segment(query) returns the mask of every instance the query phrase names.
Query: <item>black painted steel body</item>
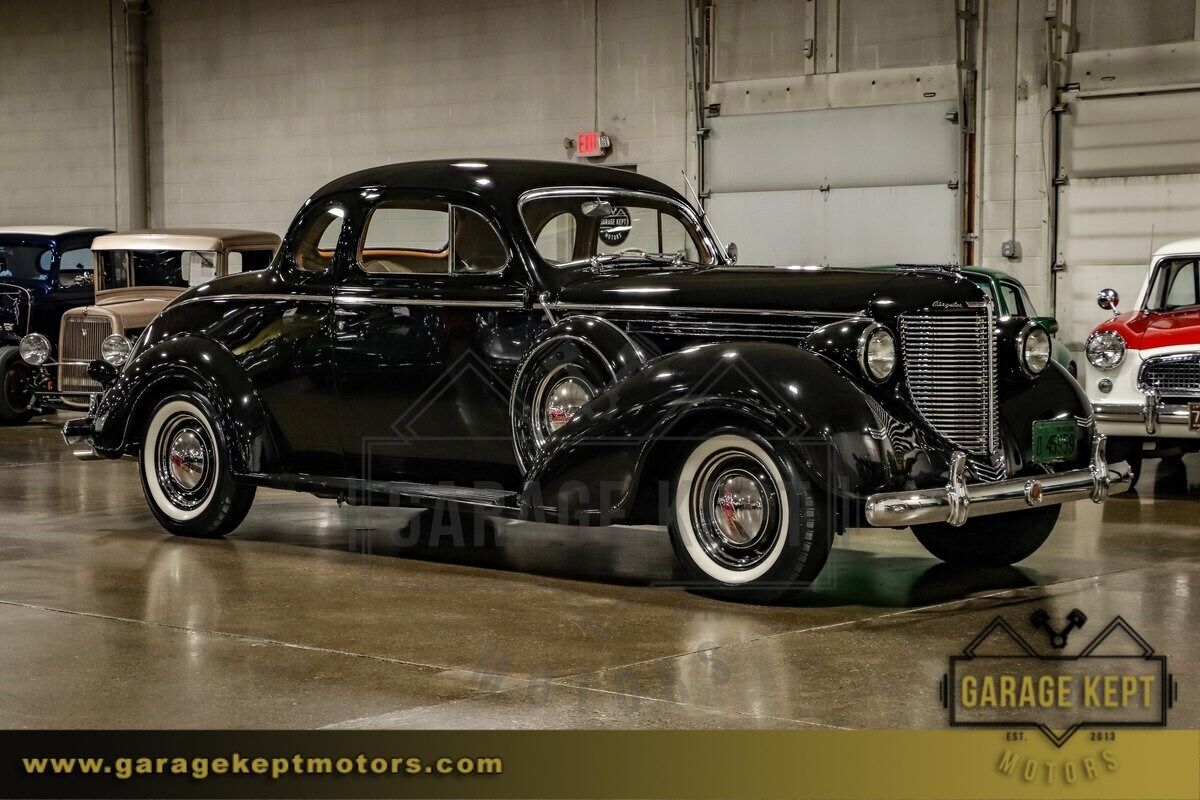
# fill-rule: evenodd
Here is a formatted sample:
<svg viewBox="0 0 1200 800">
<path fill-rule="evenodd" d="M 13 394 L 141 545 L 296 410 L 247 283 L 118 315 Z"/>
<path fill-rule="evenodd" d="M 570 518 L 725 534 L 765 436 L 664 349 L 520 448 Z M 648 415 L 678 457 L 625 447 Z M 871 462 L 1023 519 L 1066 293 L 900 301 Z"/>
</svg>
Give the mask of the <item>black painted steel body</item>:
<svg viewBox="0 0 1200 800">
<path fill-rule="evenodd" d="M 112 458 L 136 451 L 149 408 L 168 390 L 199 386 L 215 409 L 240 480 L 337 496 L 391 491 L 421 501 L 443 495 L 419 487 L 439 484 L 461 488 L 461 501 L 492 506 L 503 513 L 594 523 L 659 522 L 657 485 L 670 479 L 674 443 L 716 425 L 738 424 L 793 449 L 811 481 L 840 500 L 841 525 L 852 524 L 871 493 L 944 486 L 954 445 L 923 419 L 906 387 L 903 363 L 881 384 L 867 378 L 859 364 L 859 337 L 874 323 L 898 334 L 903 314 L 987 313 L 986 297 L 972 282 L 950 273 L 743 267 L 727 263 L 705 222 L 696 220 L 712 250 L 708 266 L 633 259 L 606 267 L 555 268 L 541 259 L 518 211 L 522 194 L 557 186 L 642 192 L 686 202 L 664 184 L 625 171 L 543 162 L 487 161 L 396 165 L 349 175 L 322 188 L 302 208 L 270 269 L 211 281 L 182 295 L 145 329 L 127 366 L 106 390 L 86 431 L 98 454 Z M 369 275 L 356 264 L 357 244 L 373 205 L 396 196 L 436 200 L 476 210 L 498 230 L 511 256 L 504 270 L 486 275 Z M 1086 469 L 1092 431 L 1090 406 L 1078 385 L 1056 364 L 1031 380 L 1016 365 L 1016 330 L 997 322 L 999 450 L 1008 477 L 1047 473 L 1032 461 L 1031 425 L 1035 420 L 1078 419 L 1078 457 L 1053 469 Z M 512 384 L 531 355 L 558 340 L 572 341 L 603 365 L 607 377 L 601 393 L 527 461 L 514 449 Z M 345 209 L 345 223 L 331 270 L 320 274 L 301 272 L 290 258 L 301 224 L 332 203 Z"/>
</svg>

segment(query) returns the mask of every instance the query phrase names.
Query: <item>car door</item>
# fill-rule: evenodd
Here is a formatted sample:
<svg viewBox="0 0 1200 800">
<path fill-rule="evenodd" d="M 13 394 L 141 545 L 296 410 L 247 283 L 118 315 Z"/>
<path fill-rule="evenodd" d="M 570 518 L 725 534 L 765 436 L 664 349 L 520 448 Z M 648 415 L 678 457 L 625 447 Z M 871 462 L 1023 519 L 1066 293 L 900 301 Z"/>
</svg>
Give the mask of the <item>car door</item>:
<svg viewBox="0 0 1200 800">
<path fill-rule="evenodd" d="M 518 478 L 508 414 L 510 386 L 517 366 L 542 321 L 530 304 L 524 267 L 513 259 L 510 245 L 480 211 L 440 199 L 392 193 L 369 211 L 344 281 L 335 289 L 334 332 L 343 442 L 349 473 L 366 480 L 515 488 Z"/>
</svg>

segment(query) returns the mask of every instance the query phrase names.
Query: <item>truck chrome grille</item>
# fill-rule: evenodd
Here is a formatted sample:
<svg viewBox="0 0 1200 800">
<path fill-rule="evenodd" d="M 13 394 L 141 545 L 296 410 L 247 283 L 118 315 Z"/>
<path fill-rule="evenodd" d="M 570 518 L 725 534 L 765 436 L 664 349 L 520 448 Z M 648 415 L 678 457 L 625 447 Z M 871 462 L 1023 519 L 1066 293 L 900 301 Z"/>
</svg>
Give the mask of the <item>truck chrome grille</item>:
<svg viewBox="0 0 1200 800">
<path fill-rule="evenodd" d="M 65 392 L 99 392 L 102 388 L 99 383 L 88 377 L 86 373 L 88 364 L 101 357 L 101 342 L 114 331 L 108 318 L 68 315 L 63 317 L 59 353 L 59 389 Z M 86 399 L 78 403 L 86 408 Z M 71 399 L 73 405 L 78 404 Z"/>
<path fill-rule="evenodd" d="M 996 346 L 990 311 L 986 313 L 928 314 L 903 315 L 900 320 L 902 353 L 906 385 L 914 405 L 925 421 L 936 431 L 954 444 L 972 454 L 990 454 L 998 449 L 998 408 L 996 398 L 997 367 Z"/>
<path fill-rule="evenodd" d="M 1147 359 L 1141 368 L 1138 381 L 1139 387 L 1143 392 L 1155 391 L 1160 396 L 1200 397 L 1200 353 L 1184 353 Z"/>
</svg>

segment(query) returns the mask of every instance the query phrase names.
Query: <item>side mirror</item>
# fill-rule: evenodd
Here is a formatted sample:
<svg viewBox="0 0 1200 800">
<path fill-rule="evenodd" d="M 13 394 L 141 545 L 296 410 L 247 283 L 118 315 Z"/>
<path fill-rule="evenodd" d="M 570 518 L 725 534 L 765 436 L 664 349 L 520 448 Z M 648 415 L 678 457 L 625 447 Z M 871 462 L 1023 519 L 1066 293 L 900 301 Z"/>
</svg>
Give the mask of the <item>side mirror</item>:
<svg viewBox="0 0 1200 800">
<path fill-rule="evenodd" d="M 584 215 L 589 218 L 598 218 L 602 219 L 606 217 L 611 216 L 615 213 L 615 209 L 611 203 L 605 200 L 597 199 L 585 201 L 582 205 L 581 209 Z"/>
<path fill-rule="evenodd" d="M 1119 302 L 1119 295 L 1116 290 L 1109 288 L 1105 288 L 1100 291 L 1097 296 L 1097 304 L 1101 309 L 1111 311 L 1116 315 Z"/>
<path fill-rule="evenodd" d="M 738 259 L 738 249 L 736 243 L 731 242 L 726 246 L 725 255 L 731 264 L 736 264 Z"/>
<path fill-rule="evenodd" d="M 86 373 L 88 377 L 97 382 L 106 389 L 114 382 L 118 375 L 117 368 L 105 361 L 101 360 L 94 360 L 86 367 Z"/>
</svg>

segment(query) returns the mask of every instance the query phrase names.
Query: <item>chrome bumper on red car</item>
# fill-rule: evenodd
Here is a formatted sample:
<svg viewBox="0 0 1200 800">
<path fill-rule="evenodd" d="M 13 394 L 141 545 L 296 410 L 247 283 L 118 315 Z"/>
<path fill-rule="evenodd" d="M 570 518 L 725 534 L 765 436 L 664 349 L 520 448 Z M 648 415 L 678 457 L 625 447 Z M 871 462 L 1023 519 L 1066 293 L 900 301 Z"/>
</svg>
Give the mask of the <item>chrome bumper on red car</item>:
<svg viewBox="0 0 1200 800">
<path fill-rule="evenodd" d="M 920 524 L 945 523 L 960 527 L 970 518 L 1086 499 L 1101 504 L 1109 495 L 1127 491 L 1133 478 L 1127 464 L 1108 465 L 1105 458 L 1105 435 L 1096 435 L 1093 441 L 1090 467 L 1086 469 L 988 483 L 968 484 L 965 479 L 967 458 L 965 453 L 956 452 L 952 458 L 949 481 L 945 488 L 882 493 L 869 496 L 866 502 L 866 519 L 872 526 L 901 528 Z"/>
</svg>

